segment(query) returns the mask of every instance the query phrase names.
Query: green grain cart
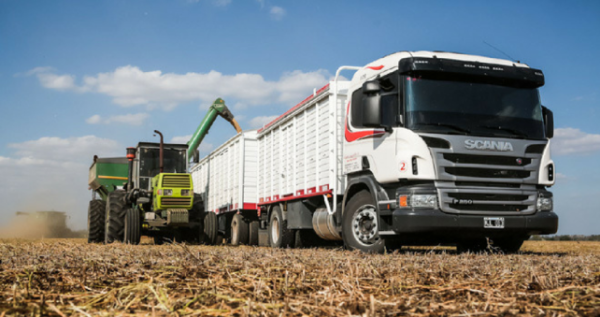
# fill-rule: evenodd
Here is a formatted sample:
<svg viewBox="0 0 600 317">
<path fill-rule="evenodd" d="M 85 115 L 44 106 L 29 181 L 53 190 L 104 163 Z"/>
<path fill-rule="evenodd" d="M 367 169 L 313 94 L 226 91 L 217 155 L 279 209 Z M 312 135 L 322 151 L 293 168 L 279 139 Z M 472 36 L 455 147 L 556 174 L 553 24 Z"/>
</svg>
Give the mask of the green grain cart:
<svg viewBox="0 0 600 317">
<path fill-rule="evenodd" d="M 242 131 L 223 101 L 219 98 L 213 104 L 190 140 L 187 144 L 164 144 L 162 133 L 153 131 L 160 136 L 160 143 L 140 142 L 135 148 L 131 147 L 127 149 L 127 156 L 123 158 L 94 158 L 94 162 L 90 168 L 89 183 L 93 196 L 89 206 L 88 215 L 89 242 L 94 243 L 119 241 L 132 244 L 139 244 L 141 235 L 152 236 L 156 244 L 174 240 L 190 242 L 214 244 L 217 239 L 217 216 L 213 213 L 204 211 L 203 202 L 200 195 L 195 195 L 191 176 L 188 165 L 191 155 L 197 161 L 197 149 L 218 115 L 231 123 L 238 133 Z"/>
</svg>

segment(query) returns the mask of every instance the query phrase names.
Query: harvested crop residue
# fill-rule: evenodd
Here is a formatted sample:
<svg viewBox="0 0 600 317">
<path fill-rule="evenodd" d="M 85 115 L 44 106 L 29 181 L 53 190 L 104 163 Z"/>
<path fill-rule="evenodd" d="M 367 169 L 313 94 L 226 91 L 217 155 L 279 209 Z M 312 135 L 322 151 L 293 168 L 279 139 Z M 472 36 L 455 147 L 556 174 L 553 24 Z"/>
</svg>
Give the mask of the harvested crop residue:
<svg viewBox="0 0 600 317">
<path fill-rule="evenodd" d="M 78 239 L 44 241 L 0 240 L 0 315 L 44 315 L 55 316 L 78 315 L 199 316 L 253 315 L 258 316 L 347 315 L 388 316 L 497 316 L 569 316 L 582 315 L 597 316 L 600 312 L 600 243 L 554 242 L 526 242 L 523 255 L 494 255 L 455 254 L 453 250 L 413 250 L 383 255 L 369 255 L 337 249 L 313 249 L 279 250 L 263 247 L 194 246 L 176 245 L 87 245 Z"/>
</svg>

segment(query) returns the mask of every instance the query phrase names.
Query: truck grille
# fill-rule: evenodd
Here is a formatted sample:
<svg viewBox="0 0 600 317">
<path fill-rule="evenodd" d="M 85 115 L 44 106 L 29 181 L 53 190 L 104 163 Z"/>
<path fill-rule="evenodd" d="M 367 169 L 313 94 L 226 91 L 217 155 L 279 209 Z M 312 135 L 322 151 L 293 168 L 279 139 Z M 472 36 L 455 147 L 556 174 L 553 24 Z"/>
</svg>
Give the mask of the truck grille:
<svg viewBox="0 0 600 317">
<path fill-rule="evenodd" d="M 538 181 L 540 161 L 545 144 L 530 144 L 525 140 L 511 140 L 515 150 L 508 152 L 477 151 L 465 148 L 464 142 L 468 137 L 447 136 L 443 137 L 451 144 L 450 148 L 429 147 L 435 162 L 437 178 L 436 183 L 441 210 L 447 213 L 477 215 L 520 215 L 536 213 L 537 192 L 536 185 Z"/>
<path fill-rule="evenodd" d="M 162 187 L 169 188 L 191 188 L 191 182 L 190 175 L 188 174 L 183 174 L 179 175 L 164 175 L 163 178 L 162 183 Z"/>
<path fill-rule="evenodd" d="M 487 214 L 492 213 L 496 214 L 513 215 L 519 213 L 526 214 L 535 212 L 535 207 L 537 196 L 537 190 L 504 189 L 499 191 L 490 192 L 488 189 L 462 189 L 440 188 L 439 193 L 441 200 L 441 206 L 443 211 L 454 213 L 473 214 Z"/>
<path fill-rule="evenodd" d="M 185 206 L 189 206 L 191 203 L 191 197 L 178 198 L 166 197 L 162 197 L 161 202 L 162 206 L 166 207 Z"/>
<path fill-rule="evenodd" d="M 479 178 L 525 178 L 532 174 L 528 171 L 515 170 L 503 169 L 496 169 L 474 168 L 452 167 L 446 167 L 445 170 L 448 174 L 458 176 L 472 177 Z"/>
</svg>

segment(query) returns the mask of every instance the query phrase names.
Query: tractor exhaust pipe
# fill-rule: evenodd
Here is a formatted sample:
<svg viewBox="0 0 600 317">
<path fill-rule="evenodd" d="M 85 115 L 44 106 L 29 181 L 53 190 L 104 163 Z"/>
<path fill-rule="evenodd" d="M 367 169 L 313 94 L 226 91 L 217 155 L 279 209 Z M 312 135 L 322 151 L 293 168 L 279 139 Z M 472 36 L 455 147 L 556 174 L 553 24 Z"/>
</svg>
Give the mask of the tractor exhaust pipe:
<svg viewBox="0 0 600 317">
<path fill-rule="evenodd" d="M 160 131 L 156 130 L 153 131 L 160 136 L 160 140 L 159 159 L 159 165 L 160 173 L 163 173 L 163 152 L 164 148 L 163 135 Z"/>
<path fill-rule="evenodd" d="M 132 147 L 128 147 L 127 150 L 127 154 L 126 156 L 129 162 L 128 165 L 128 172 L 127 187 L 127 191 L 131 191 L 132 189 L 133 183 L 132 179 L 133 175 L 133 162 L 135 158 L 135 156 L 136 148 Z"/>
</svg>

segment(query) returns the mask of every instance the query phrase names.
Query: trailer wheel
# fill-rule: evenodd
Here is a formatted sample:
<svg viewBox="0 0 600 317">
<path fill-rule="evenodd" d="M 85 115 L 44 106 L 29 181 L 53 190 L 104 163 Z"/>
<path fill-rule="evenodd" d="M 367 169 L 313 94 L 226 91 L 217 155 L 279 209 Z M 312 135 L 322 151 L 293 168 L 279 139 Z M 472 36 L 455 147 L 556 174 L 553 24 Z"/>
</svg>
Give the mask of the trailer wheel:
<svg viewBox="0 0 600 317">
<path fill-rule="evenodd" d="M 287 221 L 283 220 L 282 212 L 279 206 L 275 206 L 272 211 L 269 224 L 269 239 L 270 245 L 274 248 L 280 248 L 293 247 L 294 243 L 295 231 L 287 228 Z"/>
<path fill-rule="evenodd" d="M 105 213 L 106 205 L 104 201 L 100 200 L 93 200 L 89 202 L 88 213 L 88 243 L 100 243 L 104 241 L 105 217 Z"/>
<path fill-rule="evenodd" d="M 124 223 L 126 210 L 124 198 L 126 194 L 125 191 L 117 190 L 109 193 L 106 204 L 106 220 L 105 239 L 105 243 L 111 243 L 117 241 L 122 243 L 124 236 Z"/>
<path fill-rule="evenodd" d="M 371 194 L 367 191 L 363 190 L 355 194 L 349 201 L 344 211 L 342 222 L 342 234 L 344 243 L 347 249 L 354 250 L 360 250 L 369 253 L 383 253 L 385 245 L 385 240 L 378 236 L 378 216 L 375 205 L 372 201 Z"/>
<path fill-rule="evenodd" d="M 235 246 L 243 244 L 246 245 L 248 244 L 249 234 L 248 232 L 249 228 L 248 224 L 243 218 L 241 214 L 235 214 L 231 222 L 231 244 Z"/>
<path fill-rule="evenodd" d="M 124 242 L 128 244 L 138 245 L 140 243 L 141 233 L 140 229 L 141 225 L 141 221 L 140 212 L 138 208 L 130 208 L 126 210 L 126 214 L 124 224 Z"/>
<path fill-rule="evenodd" d="M 249 224 L 249 234 L 248 245 L 255 246 L 257 246 L 259 241 L 259 221 L 254 220 L 256 221 L 251 221 Z"/>
<path fill-rule="evenodd" d="M 218 230 L 218 226 L 217 215 L 213 212 L 207 212 L 204 217 L 204 224 L 203 229 L 200 233 L 203 237 L 203 242 L 209 245 L 215 245 L 217 242 Z"/>
</svg>

